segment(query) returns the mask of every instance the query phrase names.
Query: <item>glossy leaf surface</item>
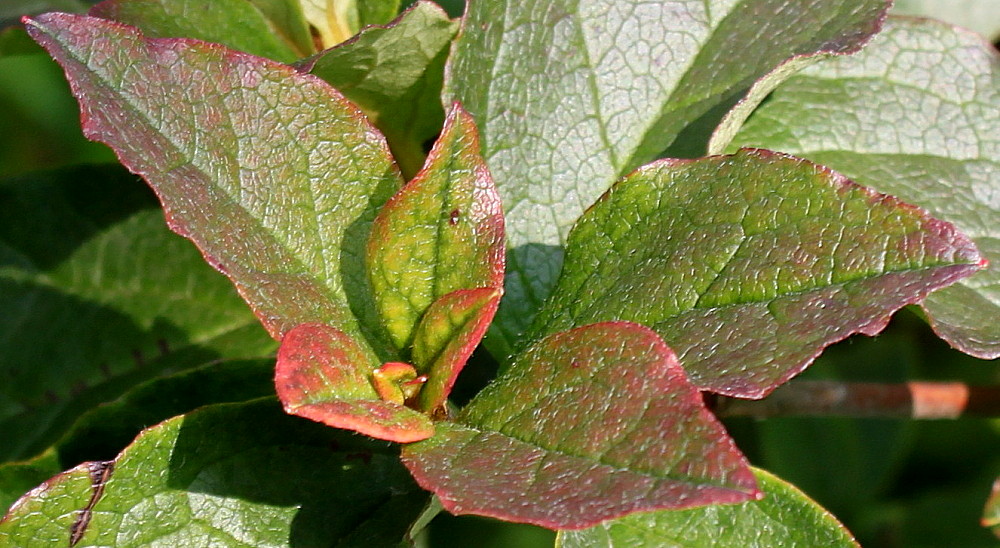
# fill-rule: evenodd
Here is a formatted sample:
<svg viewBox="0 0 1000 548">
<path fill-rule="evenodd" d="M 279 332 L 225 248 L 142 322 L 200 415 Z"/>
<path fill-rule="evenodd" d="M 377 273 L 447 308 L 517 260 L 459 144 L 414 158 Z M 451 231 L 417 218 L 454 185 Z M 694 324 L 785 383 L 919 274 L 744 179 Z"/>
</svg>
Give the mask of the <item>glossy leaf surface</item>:
<svg viewBox="0 0 1000 548">
<path fill-rule="evenodd" d="M 858 546 L 848 531 L 830 514 L 793 486 L 762 470 L 754 470 L 755 476 L 765 496 L 762 500 L 724 506 L 713 506 L 684 510 L 635 514 L 579 531 L 561 531 L 556 545 L 562 548 L 610 548 L 620 546 L 636 548 L 690 548 L 707 546 L 758 547 L 790 546 L 833 547 L 849 548 Z"/>
<path fill-rule="evenodd" d="M 107 0 L 97 5 L 90 11 L 90 15 L 116 21 L 141 28 L 147 37 L 168 38 L 193 38 L 222 44 L 234 49 L 284 62 L 291 62 L 308 55 L 314 51 L 305 22 L 300 11 L 294 11 L 297 6 L 292 0 L 274 0 L 267 2 L 260 0 L 215 0 L 208 2 L 185 0 Z M 274 10 L 277 21 L 269 18 L 270 13 L 264 11 L 256 4 L 270 4 Z"/>
<path fill-rule="evenodd" d="M 653 327 L 675 351 L 695 385 L 704 389 L 744 397 L 761 397 L 805 367 L 829 344 L 855 333 L 875 334 L 882 330 L 891 313 L 932 291 L 978 271 L 983 265 L 974 245 L 951 225 L 932 218 L 921 210 L 856 185 L 836 173 L 805 161 L 762 150 L 745 150 L 733 155 L 691 160 L 665 160 L 643 167 L 617 185 L 583 216 L 569 237 L 564 274 L 533 329 L 539 336 L 598 321 L 629 320 Z"/>
<path fill-rule="evenodd" d="M 173 419 L 145 431 L 111 463 L 88 463 L 50 480 L 20 500 L 0 524 L 0 538 L 16 546 L 70 546 L 75 539 L 78 546 L 332 546 L 382 546 L 400 543 L 410 523 L 422 512 L 428 497 L 411 482 L 392 447 L 284 415 L 271 400 L 247 404 L 219 404 Z"/>
<path fill-rule="evenodd" d="M 700 394 L 687 380 L 675 357 L 654 332 L 634 324 L 615 322 L 587 326 L 546 338 L 520 356 L 510 372 L 478 395 L 459 415 L 456 423 L 440 422 L 433 438 L 403 447 L 403 460 L 421 485 L 437 494 L 446 510 L 455 514 L 471 513 L 554 528 L 579 528 L 636 511 L 745 501 L 758 493 L 749 467 L 714 418 L 703 406 Z"/>
<path fill-rule="evenodd" d="M 659 155 L 690 124 L 714 108 L 732 104 L 752 82 L 791 56 L 854 50 L 878 29 L 888 1 L 676 0 L 650 3 L 640 0 L 547 0 L 540 2 L 472 0 L 448 65 L 447 98 L 460 101 L 474 115 L 483 135 L 484 154 L 506 205 L 510 252 L 506 296 L 498 315 L 503 339 L 493 339 L 495 354 L 505 355 L 557 281 L 566 236 L 579 215 L 622 175 Z"/>
<path fill-rule="evenodd" d="M 441 129 L 444 118 L 440 97 L 445 59 L 458 26 L 435 3 L 420 1 L 387 26 L 365 28 L 354 38 L 304 61 L 301 68 L 325 80 L 362 108 L 372 121 L 386 136 L 394 156 L 406 177 L 412 177 L 423 164 L 425 142 L 435 137 Z"/>
<path fill-rule="evenodd" d="M 208 267 L 193 245 L 167 230 L 152 194 L 140 181 L 117 166 L 66 169 L 0 181 L 0 210 L 13 213 L 0 218 L 0 423 L 0 462 L 34 457 L 62 436 L 81 414 L 166 371 L 180 371 L 223 357 L 254 357 L 272 354 L 275 346 L 225 278 Z"/>
<path fill-rule="evenodd" d="M 953 286 L 933 293 L 922 304 L 936 332 L 960 350 L 982 358 L 1000 357 L 1000 115 L 1000 54 L 977 36 L 940 23 L 910 19 L 894 19 L 866 50 L 857 56 L 826 60 L 796 75 L 780 87 L 734 139 L 735 146 L 761 146 L 789 152 L 829 166 L 866 185 L 928 209 L 934 215 L 953 224 L 970 236 L 991 264 L 988 269 Z"/>
<path fill-rule="evenodd" d="M 372 383 L 371 374 L 379 365 L 351 337 L 335 328 L 321 324 L 303 324 L 294 328 L 286 334 L 279 349 L 275 378 L 278 395 L 288 413 L 311 419 L 338 428 L 350 429 L 376 438 L 404 443 L 426 438 L 434 432 L 433 425 L 428 417 L 403 405 L 382 400 Z"/>
<path fill-rule="evenodd" d="M 210 44 L 178 39 L 149 40 L 134 29 L 99 19 L 51 13 L 28 22 L 29 32 L 63 65 L 82 107 L 86 135 L 111 145 L 128 168 L 144 177 L 159 194 L 171 228 L 195 241 L 211 264 L 228 275 L 275 338 L 294 326 L 312 320 L 331 324 L 357 338 L 365 331 L 378 351 L 384 350 L 361 259 L 370 224 L 379 208 L 400 185 L 400 177 L 383 139 L 355 107 L 322 81 L 279 64 Z"/>
<path fill-rule="evenodd" d="M 502 284 L 504 267 L 504 223 L 501 205 L 490 175 L 478 152 L 478 138 L 472 119 L 456 104 L 450 112 L 444 131 L 432 150 L 423 170 L 387 203 L 374 222 L 368 248 L 367 263 L 372 287 L 381 317 L 395 344 L 405 352 L 413 343 L 413 333 L 424 314 L 434 301 L 453 291 L 486 287 L 498 287 Z"/>
<path fill-rule="evenodd" d="M 994 482 L 989 498 L 986 503 L 981 521 L 982 525 L 989 528 L 1000 538 L 1000 479 Z"/>
</svg>

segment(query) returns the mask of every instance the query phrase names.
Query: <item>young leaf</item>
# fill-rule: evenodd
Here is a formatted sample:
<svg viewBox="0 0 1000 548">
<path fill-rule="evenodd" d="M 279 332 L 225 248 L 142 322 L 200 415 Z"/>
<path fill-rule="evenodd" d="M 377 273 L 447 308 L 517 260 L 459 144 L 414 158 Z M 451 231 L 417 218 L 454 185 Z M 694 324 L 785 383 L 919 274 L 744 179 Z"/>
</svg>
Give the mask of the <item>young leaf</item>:
<svg viewBox="0 0 1000 548">
<path fill-rule="evenodd" d="M 892 312 L 982 268 L 975 246 L 951 225 L 931 218 L 922 210 L 856 185 L 830 170 L 799 159 L 761 150 L 743 150 L 732 156 L 718 156 L 695 160 L 665 160 L 643 167 L 618 184 L 582 217 L 568 239 L 565 270 L 553 295 L 538 316 L 533 333 L 539 336 L 598 321 L 627 320 L 651 326 L 674 348 L 692 381 L 702 389 L 742 397 L 761 397 L 805 368 L 825 347 L 854 333 L 876 334 L 883 329 Z"/>
<path fill-rule="evenodd" d="M 433 425 L 428 417 L 405 406 L 400 402 L 385 401 L 373 383 L 372 375 L 379 364 L 350 337 L 335 328 L 321 324 L 303 324 L 292 329 L 285 336 L 279 349 L 276 367 L 275 380 L 278 396 L 288 413 L 311 419 L 338 428 L 350 429 L 375 438 L 405 443 L 426 438 L 434 432 Z"/>
<path fill-rule="evenodd" d="M 365 28 L 354 38 L 304 61 L 300 67 L 325 80 L 362 108 L 375 125 L 385 134 L 397 162 L 407 179 L 412 177 L 424 162 L 424 143 L 439 134 L 444 117 L 440 97 L 445 59 L 458 26 L 433 2 L 419 1 L 388 26 Z"/>
<path fill-rule="evenodd" d="M 737 502 L 751 499 L 758 493 L 748 465 L 703 403 L 698 390 L 688 383 L 673 354 L 654 332 L 635 324 L 612 322 L 583 327 L 548 337 L 521 355 L 510 372 L 485 390 L 463 409 L 456 423 L 439 422 L 434 437 L 403 447 L 403 460 L 421 486 L 435 492 L 448 512 L 477 514 L 553 528 L 580 528 L 637 511 Z"/>
<path fill-rule="evenodd" d="M 17 212 L 0 218 L 0 324 L 0 462 L 33 457 L 60 438 L 82 413 L 116 398 L 139 383 L 168 371 L 180 371 L 223 357 L 253 357 L 270 355 L 276 347 L 225 278 L 207 266 L 193 245 L 167 230 L 149 188 L 118 166 L 77 168 L 0 180 L 0 211 Z"/>
<path fill-rule="evenodd" d="M 981 521 L 982 526 L 990 528 L 994 534 L 1000 537 L 1000 478 L 993 483 L 990 495 L 986 503 Z"/>
<path fill-rule="evenodd" d="M 15 546 L 308 546 L 354 545 L 385 546 L 398 544 L 427 504 L 428 497 L 413 484 L 390 446 L 283 415 L 270 400 L 254 403 L 213 405 L 147 429 L 113 461 L 86 463 L 43 484 L 16 503 L 0 524 L 0 537 Z"/>
<path fill-rule="evenodd" d="M 468 290 L 458 290 L 443 296 L 428 308 L 415 332 L 413 350 L 413 362 L 418 371 L 425 373 L 428 379 L 419 396 L 418 409 L 434 414 L 443 406 L 461 370 L 485 334 L 498 306 L 501 293 L 499 288 L 486 287 Z"/>
<path fill-rule="evenodd" d="M 504 268 L 504 222 L 500 201 L 489 173 L 479 154 L 478 136 L 472 119 L 458 105 L 454 105 L 449 113 L 443 132 L 431 152 L 423 170 L 385 205 L 373 224 L 367 255 L 367 264 L 377 306 L 392 340 L 404 352 L 413 344 L 413 331 L 431 304 L 447 294 L 460 289 L 499 288 L 502 284 Z"/>
<path fill-rule="evenodd" d="M 763 499 L 735 505 L 720 506 L 716 505 L 686 510 L 635 514 L 579 531 L 561 531 L 557 543 L 562 548 L 597 548 L 623 546 L 634 548 L 658 548 L 708 546 L 754 547 L 798 546 L 805 547 L 849 548 L 858 546 L 849 532 L 829 513 L 793 486 L 763 470 L 755 469 L 754 473 L 764 495 Z"/>
<path fill-rule="evenodd" d="M 210 2 L 191 2 L 187 0 L 106 0 L 91 8 L 90 15 L 139 27 L 147 37 L 166 38 L 193 38 L 223 44 L 234 49 L 284 62 L 291 62 L 308 55 L 314 51 L 305 22 L 294 0 L 276 0 L 268 2 L 249 0 L 214 0 Z M 273 15 L 284 19 L 272 20 L 262 8 L 269 6 L 274 10 Z"/>
<path fill-rule="evenodd" d="M 981 358 L 1000 357 L 1000 202 L 1000 119 L 1000 54 L 978 36 L 929 20 L 891 19 L 882 34 L 857 56 L 826 60 L 787 80 L 754 115 L 735 138 L 734 145 L 766 147 L 793 153 L 829 166 L 864 184 L 925 208 L 968 234 L 991 263 L 988 269 L 953 286 L 934 292 L 921 303 L 937 333 L 958 349 Z"/>
<path fill-rule="evenodd" d="M 388 23 L 395 16 L 399 8 L 400 0 L 298 0 L 306 19 L 317 31 L 324 49 L 334 46 L 354 36 L 363 26 Z"/>
<path fill-rule="evenodd" d="M 370 225 L 377 211 L 402 183 L 384 140 L 357 109 L 324 82 L 283 65 L 211 44 L 181 39 L 146 39 L 135 29 L 100 19 L 51 13 L 27 22 L 29 32 L 62 64 L 82 107 L 86 135 L 113 147 L 125 165 L 145 178 L 160 196 L 171 228 L 195 241 L 211 264 L 228 275 L 274 337 L 301 323 L 318 322 L 334 325 L 356 339 L 366 333 L 377 352 L 390 353 L 381 336 L 361 259 Z"/>
<path fill-rule="evenodd" d="M 459 101 L 474 115 L 483 135 L 483 152 L 504 200 L 511 246 L 505 299 L 498 314 L 501 339 L 492 339 L 496 355 L 505 356 L 557 281 L 566 234 L 581 213 L 618 178 L 657 155 L 673 142 L 686 126 L 713 109 L 733 103 L 753 81 L 791 56 L 854 50 L 877 31 L 889 3 L 883 0 L 744 0 L 676 0 L 652 3 L 639 0 L 547 0 L 536 3 L 517 0 L 471 1 L 447 69 L 446 96 Z"/>
</svg>

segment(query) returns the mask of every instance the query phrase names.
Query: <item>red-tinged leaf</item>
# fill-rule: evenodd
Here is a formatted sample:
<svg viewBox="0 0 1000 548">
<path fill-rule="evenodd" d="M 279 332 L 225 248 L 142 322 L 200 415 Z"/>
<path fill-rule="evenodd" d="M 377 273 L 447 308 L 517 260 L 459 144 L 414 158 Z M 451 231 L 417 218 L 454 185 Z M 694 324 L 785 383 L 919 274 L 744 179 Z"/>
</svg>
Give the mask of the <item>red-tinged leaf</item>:
<svg viewBox="0 0 1000 548">
<path fill-rule="evenodd" d="M 278 395 L 288 413 L 300 416 L 338 428 L 350 429 L 375 438 L 403 443 L 421 440 L 433 434 L 434 428 L 429 418 L 400 404 L 382 400 L 372 383 L 371 376 L 378 362 L 348 335 L 335 328 L 320 324 L 304 324 L 294 328 L 287 333 L 278 352 L 275 380 Z"/>
<path fill-rule="evenodd" d="M 112 147 L 128 168 L 144 177 L 158 193 L 172 229 L 194 240 L 211 264 L 229 276 L 275 338 L 296 325 L 312 321 L 333 325 L 358 339 L 363 331 L 371 341 L 381 336 L 361 260 L 370 224 L 379 208 L 402 183 L 382 136 L 369 125 L 359 110 L 321 80 L 280 64 L 211 44 L 185 39 L 145 39 L 136 29 L 100 19 L 53 13 L 26 22 L 29 33 L 61 63 L 81 104 L 85 134 Z M 387 343 L 377 343 L 376 350 L 388 352 Z"/>
<path fill-rule="evenodd" d="M 501 292 L 499 288 L 480 288 L 468 290 L 458 290 L 441 297 L 428 308 L 415 332 L 413 350 L 413 361 L 417 370 L 427 375 L 428 379 L 419 396 L 418 408 L 432 414 L 444 404 L 459 373 L 485 334 L 494 316 L 499 303 Z"/>
<path fill-rule="evenodd" d="M 622 321 L 591 325 L 549 336 L 519 356 L 509 373 L 485 390 L 463 410 L 456 423 L 440 422 L 434 437 L 403 448 L 403 460 L 421 486 L 437 494 L 445 508 L 452 513 L 471 513 L 562 529 L 582 528 L 636 511 L 687 508 L 705 504 L 734 503 L 753 499 L 758 493 L 752 471 L 712 414 L 703 406 L 700 394 L 687 380 L 673 353 L 652 330 Z"/>
<path fill-rule="evenodd" d="M 1000 477 L 993 484 L 990 495 L 987 500 L 981 520 L 982 527 L 990 528 L 995 535 L 1000 537 Z"/>
<path fill-rule="evenodd" d="M 921 209 L 863 187 L 830 170 L 804 160 L 764 150 L 743 150 L 731 156 L 716 156 L 693 160 L 665 160 L 643 167 L 619 183 L 580 219 L 569 238 L 563 275 L 533 328 L 535 337 L 598 321 L 627 320 L 650 326 L 675 350 L 693 382 L 703 389 L 740 397 L 761 397 L 804 369 L 828 345 L 856 333 L 874 335 L 882 330 L 893 312 L 983 268 L 982 258 L 971 241 L 950 224 L 933 218 Z"/>
<path fill-rule="evenodd" d="M 431 151 L 424 168 L 386 204 L 373 225 L 368 249 L 367 262 L 376 302 L 384 323 L 396 345 L 405 352 L 413 342 L 413 335 L 418 323 L 432 303 L 455 290 L 502 286 L 504 258 L 504 228 L 501 204 L 488 171 L 479 154 L 478 136 L 473 121 L 456 103 L 449 112 L 442 134 Z"/>
</svg>

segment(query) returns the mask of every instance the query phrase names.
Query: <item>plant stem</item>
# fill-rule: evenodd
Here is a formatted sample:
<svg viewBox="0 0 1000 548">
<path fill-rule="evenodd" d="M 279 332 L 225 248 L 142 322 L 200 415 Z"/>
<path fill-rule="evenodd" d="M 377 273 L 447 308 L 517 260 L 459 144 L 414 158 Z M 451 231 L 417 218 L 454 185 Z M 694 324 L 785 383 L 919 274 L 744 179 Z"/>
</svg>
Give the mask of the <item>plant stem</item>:
<svg viewBox="0 0 1000 548">
<path fill-rule="evenodd" d="M 955 382 L 914 382 L 895 384 L 861 383 L 834 381 L 803 381 L 791 382 L 779 388 L 763 400 L 749 400 L 718 396 L 714 400 L 713 410 L 720 417 L 747 416 L 757 418 L 784 416 L 824 416 L 929 419 L 952 419 L 960 417 L 1000 417 L 1000 386 L 972 386 Z"/>
</svg>

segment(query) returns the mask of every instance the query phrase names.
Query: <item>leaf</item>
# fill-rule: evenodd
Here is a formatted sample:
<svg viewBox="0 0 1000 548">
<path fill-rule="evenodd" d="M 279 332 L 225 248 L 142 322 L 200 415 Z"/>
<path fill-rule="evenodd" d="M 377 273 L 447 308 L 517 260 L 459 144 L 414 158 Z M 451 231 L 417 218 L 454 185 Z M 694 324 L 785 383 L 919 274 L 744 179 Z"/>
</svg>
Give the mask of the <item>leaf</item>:
<svg viewBox="0 0 1000 548">
<path fill-rule="evenodd" d="M 328 323 L 357 339 L 364 331 L 376 352 L 389 352 L 381 337 L 360 258 L 374 214 L 399 186 L 401 180 L 383 139 L 365 120 L 360 112 L 324 82 L 279 64 L 214 45 L 187 40 L 148 40 L 134 29 L 99 19 L 52 13 L 27 22 L 29 32 L 63 65 L 82 107 L 86 135 L 114 147 L 123 163 L 153 186 L 162 201 L 171 228 L 195 241 L 208 261 L 230 278 L 275 339 L 295 325 L 308 322 Z"/>
<path fill-rule="evenodd" d="M 89 546 L 331 546 L 340 542 L 348 546 L 380 546 L 398 544 L 429 498 L 414 485 L 389 446 L 283 415 L 271 400 L 253 403 L 214 405 L 145 430 L 114 462 L 89 463 L 56 477 L 21 499 L 0 524 L 0 536 L 14 545 Z"/>
<path fill-rule="evenodd" d="M 149 189 L 119 167 L 82 167 L 0 181 L 0 210 L 19 213 L 0 218 L 0 357 L 0 461 L 24 459 L 38 454 L 61 437 L 81 414 L 124 393 L 137 384 L 170 370 L 179 371 L 222 357 L 254 357 L 272 354 L 275 346 L 225 278 L 207 266 L 195 248 L 166 229 Z"/>
<path fill-rule="evenodd" d="M 171 417 L 210 403 L 243 401 L 273 395 L 273 359 L 239 360 L 218 362 L 165 377 L 156 378 L 133 387 L 116 400 L 85 410 L 56 443 L 42 454 L 28 461 L 0 464 L 0 507 L 6 508 L 28 490 L 65 469 L 84 461 L 113 459 L 141 430 Z"/>
<path fill-rule="evenodd" d="M 321 324 L 303 324 L 292 329 L 285 336 L 279 349 L 275 378 L 277 393 L 287 412 L 335 427 L 353 430 L 375 438 L 405 443 L 423 439 L 434 433 L 434 427 L 428 417 L 401 404 L 382 400 L 372 383 L 371 374 L 379 365 L 351 337 L 333 327 Z"/>
<path fill-rule="evenodd" d="M 105 0 L 91 10 L 90 15 L 119 22 L 141 28 L 144 34 L 151 38 L 192 38 L 223 44 L 234 49 L 284 62 L 291 62 L 311 54 L 313 50 L 305 21 L 293 0 L 276 0 L 269 2 L 250 0 L 218 0 L 195 3 L 185 0 Z M 269 5 L 276 11 L 275 16 L 286 15 L 286 20 L 274 20 L 261 8 Z"/>
<path fill-rule="evenodd" d="M 478 139 L 472 119 L 456 104 L 451 110 L 442 135 L 433 148 L 424 169 L 385 205 L 373 225 L 367 253 L 367 266 L 378 309 L 391 338 L 398 348 L 406 350 L 412 345 L 413 333 L 428 307 L 443 296 L 457 290 L 501 286 L 504 268 L 504 221 L 500 201 L 488 171 L 478 154 Z"/>
<path fill-rule="evenodd" d="M 411 178 L 424 162 L 424 143 L 438 135 L 445 117 L 440 100 L 444 62 L 458 26 L 433 2 L 419 1 L 386 27 L 367 27 L 352 39 L 302 62 L 302 68 L 328 82 L 360 107 L 386 136 L 395 158 L 407 178 Z"/>
<path fill-rule="evenodd" d="M 996 536 L 1000 537 L 1000 478 L 992 486 L 990 495 L 986 503 L 981 521 L 982 526 L 991 529 Z"/>
<path fill-rule="evenodd" d="M 352 37 L 365 25 L 384 24 L 394 18 L 399 8 L 400 0 L 298 0 L 307 20 L 317 31 L 324 49 L 334 46 Z"/>
<path fill-rule="evenodd" d="M 427 375 L 428 380 L 419 395 L 418 408 L 433 415 L 444 405 L 461 370 L 485 334 L 499 304 L 502 289 L 488 287 L 468 290 L 458 290 L 443 296 L 429 307 L 416 331 L 414 341 L 413 361 L 417 370 Z"/>
<path fill-rule="evenodd" d="M 693 383 L 702 389 L 734 396 L 759 398 L 804 369 L 828 345 L 855 333 L 874 335 L 883 329 L 893 311 L 982 268 L 975 245 L 950 225 L 927 216 L 923 211 L 852 183 L 843 176 L 800 159 L 761 150 L 743 150 L 732 156 L 718 156 L 695 160 L 665 160 L 643 167 L 618 184 L 583 216 L 569 237 L 564 273 L 532 330 L 535 337 L 598 321 L 627 320 L 650 326 L 674 349 Z"/>
<path fill-rule="evenodd" d="M 543 2 L 504 1 L 471 2 L 447 69 L 446 97 L 463 103 L 476 120 L 483 135 L 483 153 L 504 199 L 510 248 L 506 295 L 498 315 L 499 329 L 489 343 L 497 356 L 507 355 L 555 284 L 562 262 L 562 246 L 573 223 L 618 178 L 660 154 L 690 124 L 714 109 L 734 103 L 752 82 L 791 56 L 855 50 L 877 31 L 889 3 L 881 0 L 809 1 L 764 0 L 726 1 L 679 0 L 651 3 L 638 0 L 547 0 Z"/>
<path fill-rule="evenodd" d="M 849 532 L 830 514 L 793 486 L 763 470 L 755 469 L 754 474 L 765 496 L 760 500 L 725 506 L 716 505 L 686 510 L 635 514 L 580 531 L 561 531 L 556 544 L 562 548 L 594 548 L 619 546 L 668 548 L 712 546 L 766 547 L 775 546 L 853 547 L 858 546 Z"/>
<path fill-rule="evenodd" d="M 6 0 L 0 7 L 0 23 L 4 19 L 15 19 L 25 15 L 31 15 L 49 11 L 84 12 L 87 8 L 86 3 L 82 0 Z"/>
<path fill-rule="evenodd" d="M 700 394 L 686 379 L 673 354 L 652 331 L 634 324 L 616 322 L 591 325 L 548 337 L 521 355 L 512 370 L 486 389 L 461 411 L 456 423 L 438 422 L 434 437 L 403 447 L 403 460 L 421 486 L 434 492 L 449 513 L 470 513 L 553 528 L 580 528 L 637 511 L 737 502 L 752 499 L 757 493 L 749 468 L 720 425 L 702 403 Z"/>
<path fill-rule="evenodd" d="M 979 33 L 991 41 L 996 41 L 1000 36 L 1000 14 L 997 10 L 996 0 L 953 0 L 947 3 L 938 2 L 933 0 L 895 0 L 892 14 L 918 16 L 934 18 L 967 28 Z"/>
<path fill-rule="evenodd" d="M 978 37 L 932 21 L 892 19 L 877 39 L 858 56 L 827 60 L 808 69 L 784 83 L 736 136 L 735 144 L 761 146 L 789 152 L 829 166 L 864 184 L 921 206 L 969 235 L 992 265 L 988 269 L 953 286 L 931 294 L 922 304 L 936 332 L 959 350 L 985 359 L 1000 356 L 1000 182 L 1000 119 L 995 114 L 1000 107 L 1000 55 Z"/>
</svg>

